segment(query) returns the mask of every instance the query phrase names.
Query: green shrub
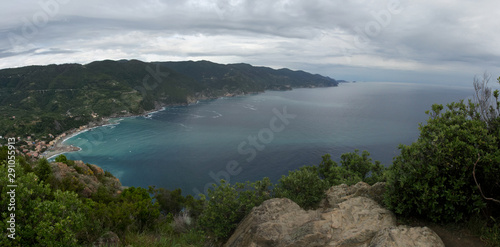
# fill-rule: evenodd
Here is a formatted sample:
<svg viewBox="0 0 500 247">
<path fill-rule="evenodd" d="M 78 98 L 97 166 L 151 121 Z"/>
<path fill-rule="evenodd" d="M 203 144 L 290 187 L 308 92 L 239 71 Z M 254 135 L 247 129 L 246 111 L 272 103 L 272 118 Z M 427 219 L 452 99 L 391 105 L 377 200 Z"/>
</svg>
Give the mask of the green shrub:
<svg viewBox="0 0 500 247">
<path fill-rule="evenodd" d="M 475 173 L 483 192 L 489 196 L 498 198 L 500 194 L 500 167 L 499 136 L 490 134 L 487 124 L 483 121 L 474 104 L 469 101 L 469 105 L 461 101 L 457 103 L 448 104 L 448 110 L 441 112 L 443 105 L 433 105 L 432 112 L 426 112 L 431 116 L 425 125 L 420 125 L 420 135 L 417 141 L 408 146 L 400 145 L 401 154 L 394 159 L 393 165 L 390 169 L 386 194 L 386 204 L 398 214 L 423 216 L 437 222 L 454 222 L 459 221 L 472 214 L 477 213 L 486 207 L 486 202 L 481 196 L 473 176 L 474 165 L 478 160 Z"/>
<path fill-rule="evenodd" d="M 32 222 L 37 222 L 37 224 L 31 225 L 36 233 L 36 239 L 40 246 L 59 246 L 63 247 L 70 246 L 77 246 L 77 239 L 76 234 L 83 229 L 85 219 L 84 218 L 83 208 L 84 204 L 78 199 L 78 195 L 73 192 L 62 192 L 58 190 L 54 193 L 55 199 L 52 201 L 43 201 L 35 207 L 33 211 L 30 214 L 33 219 Z"/>
<path fill-rule="evenodd" d="M 73 168 L 75 169 L 77 173 L 81 174 L 85 174 L 84 170 L 82 170 L 84 169 L 78 166 L 74 166 Z"/>
<path fill-rule="evenodd" d="M 358 154 L 359 150 L 355 148 L 355 151 L 351 153 L 345 153 L 341 155 L 341 160 L 340 162 L 343 168 L 350 172 L 357 174 L 361 179 L 363 181 L 371 185 L 375 183 L 383 180 L 383 173 L 386 169 L 381 165 L 380 161 L 375 161 L 375 163 L 372 162 L 372 158 L 369 158 L 370 154 L 368 151 L 364 150 L 361 155 Z"/>
<path fill-rule="evenodd" d="M 345 153 L 341 155 L 341 167 L 335 162 L 331 160 L 331 156 L 329 154 L 322 156 L 322 160 L 319 165 L 318 170 L 320 177 L 328 182 L 330 186 L 342 184 L 352 185 L 362 181 L 372 184 L 385 180 L 384 173 L 386 169 L 381 164 L 379 161 L 372 162 L 372 158 L 369 158 L 370 154 L 367 150 L 363 151 L 361 155 L 358 154 L 359 150 L 355 149 L 355 151 L 351 153 Z"/>
<path fill-rule="evenodd" d="M 138 187 L 131 187 L 126 189 L 121 193 L 120 198 L 120 204 L 126 213 L 128 210 L 128 215 L 133 221 L 139 231 L 142 231 L 150 227 L 154 226 L 160 214 L 159 208 L 159 204 L 153 201 L 146 189 Z"/>
<path fill-rule="evenodd" d="M 331 155 L 327 154 L 322 156 L 322 160 L 318 167 L 319 176 L 327 182 L 331 186 L 342 184 L 352 185 L 358 182 L 362 181 L 362 179 L 359 174 L 358 174 L 353 171 L 348 170 L 343 167 L 339 167 L 337 163 L 331 160 Z"/>
<path fill-rule="evenodd" d="M 64 155 L 62 154 L 60 155 L 55 158 L 55 162 L 57 162 L 66 163 L 67 161 L 67 157 Z"/>
<path fill-rule="evenodd" d="M 298 170 L 290 171 L 287 176 L 282 176 L 279 180 L 274 190 L 275 197 L 283 197 L 291 199 L 301 207 L 305 209 L 310 209 L 316 207 L 325 196 L 325 191 L 329 186 L 328 182 L 319 177 L 316 167 L 303 167 Z"/>
<path fill-rule="evenodd" d="M 44 158 L 40 159 L 39 158 L 37 166 L 35 168 L 35 173 L 41 181 L 47 181 L 52 175 L 52 169 L 49 162 Z"/>
<path fill-rule="evenodd" d="M 171 191 L 163 188 L 156 189 L 155 187 L 149 187 L 148 193 L 153 194 L 153 198 L 158 202 L 160 207 L 160 211 L 165 215 L 169 213 L 175 215 L 179 214 L 184 207 L 186 198 L 182 196 L 182 189 L 176 189 Z"/>
<path fill-rule="evenodd" d="M 110 172 L 106 170 L 105 172 L 104 170 L 104 176 L 107 177 L 112 177 L 110 178 L 114 177 Z"/>
<path fill-rule="evenodd" d="M 25 173 L 22 167 L 16 163 L 16 184 L 19 186 L 15 188 L 16 196 L 15 209 L 16 239 L 7 238 L 5 234 L 0 239 L 0 246 L 74 246 L 77 242 L 77 235 L 82 229 L 83 213 L 79 210 L 83 208 L 77 196 L 72 192 L 65 192 L 57 191 L 53 194 L 49 186 L 45 182 L 40 180 L 34 173 Z M 7 170 L 3 165 L 0 169 L 0 186 L 1 190 L 0 199 L 0 210 L 1 214 L 0 227 L 3 229 L 7 229 L 8 208 L 10 197 L 7 193 L 11 188 L 7 187 L 8 181 Z"/>
<path fill-rule="evenodd" d="M 264 201 L 270 198 L 269 193 L 269 188 L 271 185 L 269 178 L 264 178 L 263 180 L 252 183 L 238 183 L 233 186 L 221 179 L 220 185 L 216 185 L 208 190 L 208 200 L 206 203 L 205 208 L 199 219 L 200 226 L 204 229 L 218 241 L 226 240 L 231 234 L 237 226 L 240 221 L 245 217 L 254 206 L 258 206 Z"/>
</svg>

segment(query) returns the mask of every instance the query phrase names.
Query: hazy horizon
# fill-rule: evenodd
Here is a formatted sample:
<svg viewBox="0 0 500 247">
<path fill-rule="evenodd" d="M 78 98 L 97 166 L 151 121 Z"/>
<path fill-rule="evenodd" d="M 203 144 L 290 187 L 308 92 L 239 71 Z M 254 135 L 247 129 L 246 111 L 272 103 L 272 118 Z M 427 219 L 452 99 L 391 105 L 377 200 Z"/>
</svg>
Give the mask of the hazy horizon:
<svg viewBox="0 0 500 247">
<path fill-rule="evenodd" d="M 136 59 L 147 62 L 156 61 L 168 61 L 207 60 L 218 63 L 247 63 L 257 66 L 301 70 L 350 81 L 432 82 L 439 83 L 470 84 L 475 75 L 488 71 L 495 79 L 500 73 L 500 51 L 496 48 L 500 40 L 500 34 L 496 30 L 500 2 L 491 0 L 478 2 L 461 1 L 451 4 L 446 1 L 421 1 L 417 3 L 405 0 L 372 1 L 360 0 L 346 2 L 290 0 L 274 1 L 256 1 L 234 0 L 203 1 L 193 0 L 180 2 L 167 0 L 135 1 L 99 1 L 45 0 L 37 2 L 24 0 L 4 3 L 0 13 L 0 68 L 67 63 L 87 63 L 100 60 Z"/>
</svg>

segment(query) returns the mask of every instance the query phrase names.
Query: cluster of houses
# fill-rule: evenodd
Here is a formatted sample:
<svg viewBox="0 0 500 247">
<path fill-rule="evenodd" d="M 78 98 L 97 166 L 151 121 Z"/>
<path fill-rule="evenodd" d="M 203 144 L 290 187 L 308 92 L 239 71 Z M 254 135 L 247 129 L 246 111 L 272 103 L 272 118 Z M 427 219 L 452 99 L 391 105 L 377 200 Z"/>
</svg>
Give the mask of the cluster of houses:
<svg viewBox="0 0 500 247">
<path fill-rule="evenodd" d="M 42 140 L 33 138 L 33 136 L 19 137 L 16 138 L 16 151 L 25 155 L 28 157 L 33 157 L 37 158 L 44 155 L 43 153 L 56 145 L 60 140 L 65 138 L 68 134 L 64 133 L 56 137 L 51 134 L 41 137 Z M 88 126 L 81 126 L 80 128 L 70 131 L 69 134 L 73 133 L 73 132 L 80 131 L 86 128 Z M 51 141 L 45 141 L 49 139 Z M 5 137 L 0 137 L 1 139 Z"/>
<path fill-rule="evenodd" d="M 35 139 L 31 136 L 27 136 L 26 138 L 17 137 L 17 143 L 23 144 L 17 148 L 20 152 L 24 154 L 28 157 L 38 157 L 44 152 L 48 149 L 55 145 L 55 141 L 53 140 L 48 142 L 37 139 Z M 50 134 L 49 133 L 48 138 L 52 139 L 54 139 L 54 135 Z M 48 137 L 42 137 L 42 139 L 48 139 L 46 138 Z"/>
</svg>

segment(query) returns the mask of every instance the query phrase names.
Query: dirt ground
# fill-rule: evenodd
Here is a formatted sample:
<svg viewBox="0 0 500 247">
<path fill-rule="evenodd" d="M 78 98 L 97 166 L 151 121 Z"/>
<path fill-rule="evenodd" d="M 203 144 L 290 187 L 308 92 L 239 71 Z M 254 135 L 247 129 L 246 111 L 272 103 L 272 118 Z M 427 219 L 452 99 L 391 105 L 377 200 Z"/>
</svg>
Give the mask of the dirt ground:
<svg viewBox="0 0 500 247">
<path fill-rule="evenodd" d="M 434 223 L 426 222 L 416 219 L 406 220 L 410 222 L 403 223 L 412 226 L 417 226 L 421 227 L 426 226 L 436 232 L 442 240 L 447 247 L 487 247 L 488 245 L 482 241 L 479 237 L 473 235 L 469 230 L 459 227 L 460 226 L 446 225 L 442 226 Z"/>
</svg>

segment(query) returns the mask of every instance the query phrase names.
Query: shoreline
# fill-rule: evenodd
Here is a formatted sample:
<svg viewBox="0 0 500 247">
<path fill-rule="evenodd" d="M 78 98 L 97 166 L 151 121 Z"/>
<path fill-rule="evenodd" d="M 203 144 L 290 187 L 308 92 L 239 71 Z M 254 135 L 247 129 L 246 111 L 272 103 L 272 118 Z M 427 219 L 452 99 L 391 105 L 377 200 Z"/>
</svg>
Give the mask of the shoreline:
<svg viewBox="0 0 500 247">
<path fill-rule="evenodd" d="M 155 109 L 139 114 L 130 114 L 111 116 L 102 118 L 100 121 L 95 122 L 91 122 L 84 126 L 66 131 L 54 138 L 54 145 L 41 154 L 41 157 L 51 159 L 60 155 L 67 153 L 77 152 L 82 150 L 80 147 L 64 144 L 65 141 L 78 135 L 99 127 L 115 125 L 119 124 L 121 120 L 114 122 L 111 120 L 120 118 L 137 117 L 141 116 L 149 118 L 149 115 L 157 113 L 166 110 L 167 107 L 184 106 L 196 105 L 199 101 L 208 100 L 213 100 L 228 97 L 232 97 L 241 96 L 264 93 L 267 91 L 285 91 L 292 90 L 295 88 L 288 88 L 285 90 L 274 90 L 270 89 L 261 91 L 254 92 L 226 94 L 222 96 L 214 97 L 208 97 L 204 96 L 187 99 L 187 103 L 173 104 L 160 104 L 155 107 Z M 333 87 L 339 86 L 337 85 Z"/>
<path fill-rule="evenodd" d="M 63 154 L 81 151 L 82 149 L 77 146 L 70 145 L 64 144 L 67 140 L 76 136 L 100 127 L 118 125 L 121 121 L 119 118 L 137 117 L 142 116 L 146 116 L 160 112 L 165 110 L 167 106 L 163 106 L 156 109 L 145 112 L 141 114 L 135 115 L 129 115 L 108 117 L 104 118 L 99 121 L 95 122 L 91 122 L 86 125 L 73 129 L 66 131 L 54 138 L 54 142 L 53 146 L 45 151 L 45 152 L 40 156 L 49 160 Z M 113 119 L 118 119 L 117 121 L 113 121 Z"/>
</svg>

